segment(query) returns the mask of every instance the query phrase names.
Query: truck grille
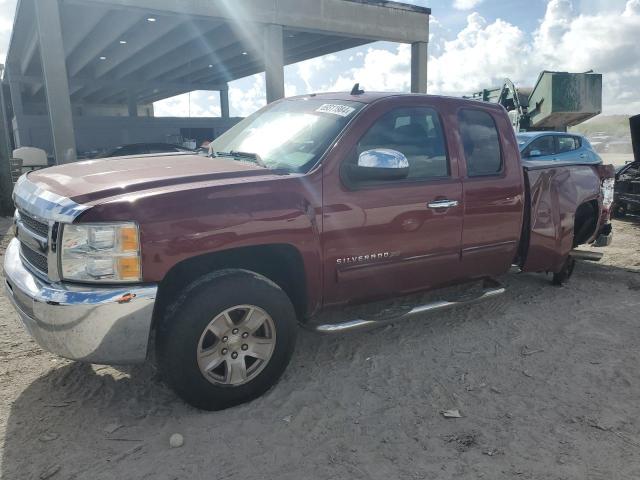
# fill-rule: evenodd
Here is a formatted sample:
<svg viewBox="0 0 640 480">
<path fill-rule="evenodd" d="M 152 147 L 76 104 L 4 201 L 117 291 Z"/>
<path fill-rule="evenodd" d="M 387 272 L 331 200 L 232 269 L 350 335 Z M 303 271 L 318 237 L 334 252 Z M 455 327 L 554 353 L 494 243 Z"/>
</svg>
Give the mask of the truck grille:
<svg viewBox="0 0 640 480">
<path fill-rule="evenodd" d="M 45 238 L 49 237 L 48 236 L 48 230 L 49 228 L 47 224 L 39 221 L 35 219 L 28 214 L 23 211 L 20 211 L 20 217 L 23 224 L 32 231 L 37 234 Z"/>
<path fill-rule="evenodd" d="M 27 261 L 30 265 L 41 273 L 46 276 L 48 273 L 48 263 L 47 256 L 43 254 L 37 252 L 22 243 L 21 246 L 21 252 L 23 259 Z"/>
<path fill-rule="evenodd" d="M 36 219 L 36 217 L 21 208 L 17 211 L 19 212 L 17 233 L 21 244 L 20 252 L 23 262 L 27 268 L 44 277 L 48 278 L 49 269 L 48 266 L 48 253 L 50 248 L 49 241 L 49 226 L 46 222 Z"/>
</svg>

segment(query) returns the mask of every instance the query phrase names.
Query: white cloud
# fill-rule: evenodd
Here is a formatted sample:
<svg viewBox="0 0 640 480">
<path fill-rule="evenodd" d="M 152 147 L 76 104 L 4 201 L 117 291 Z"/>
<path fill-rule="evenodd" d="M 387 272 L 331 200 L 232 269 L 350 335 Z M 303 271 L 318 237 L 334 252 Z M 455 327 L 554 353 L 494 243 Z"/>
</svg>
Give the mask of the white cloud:
<svg viewBox="0 0 640 480">
<path fill-rule="evenodd" d="M 348 69 L 343 73 L 339 74 L 336 80 L 329 86 L 324 87 L 323 90 L 336 91 L 350 90 L 357 81 L 362 87 L 368 90 L 389 91 L 398 91 L 407 90 L 410 84 L 410 60 L 411 50 L 409 45 L 402 44 L 397 46 L 395 52 L 382 49 L 369 48 L 366 52 L 362 66 Z"/>
<path fill-rule="evenodd" d="M 229 96 L 231 112 L 231 116 L 239 116 L 244 117 L 249 115 L 257 110 L 266 104 L 265 82 L 264 73 L 252 76 L 253 82 L 248 88 L 241 88 L 231 85 L 229 89 Z"/>
<path fill-rule="evenodd" d="M 634 113 L 640 110 L 640 42 L 640 0 L 628 0 L 625 6 L 617 11 L 595 12 L 577 14 L 571 0 L 549 0 L 545 15 L 536 31 L 530 35 L 511 23 L 498 19 L 490 23 L 478 13 L 468 15 L 466 27 L 452 40 L 433 39 L 437 45 L 430 44 L 428 88 L 430 93 L 457 95 L 472 93 L 486 87 L 499 86 L 504 78 L 510 78 L 518 85 L 531 87 L 541 70 L 553 70 L 579 72 L 592 69 L 603 74 L 603 110 L 607 113 Z M 409 89 L 410 51 L 407 46 L 400 46 L 394 51 L 370 47 L 366 52 L 363 67 L 349 69 L 339 75 L 332 88 L 349 89 L 357 80 L 368 90 L 392 90 L 405 91 Z"/>
<path fill-rule="evenodd" d="M 569 71 L 583 71 L 591 69 L 603 74 L 604 93 L 603 106 L 605 111 L 611 113 L 636 113 L 640 108 L 640 21 L 640 0 L 629 0 L 622 11 L 612 11 L 579 15 L 574 15 L 569 0 L 551 0 L 548 5 L 546 14 L 539 29 L 534 33 L 534 47 L 538 57 L 536 61 L 545 68 Z"/>
<path fill-rule="evenodd" d="M 305 84 L 307 91 L 311 92 L 314 90 L 310 82 L 318 73 L 327 69 L 330 68 L 330 65 L 335 64 L 338 59 L 336 55 L 331 54 L 310 59 L 297 64 L 297 71 L 300 78 Z"/>
<path fill-rule="evenodd" d="M 440 55 L 430 57 L 429 62 L 429 90 L 434 93 L 459 94 L 469 93 L 479 89 L 499 83 L 507 76 L 515 81 L 528 80 L 537 70 L 531 66 L 531 49 L 525 32 L 513 25 L 500 19 L 490 23 L 477 13 L 472 13 L 467 18 L 467 25 L 453 40 L 443 42 Z"/>
<path fill-rule="evenodd" d="M 453 5 L 454 8 L 458 10 L 470 10 L 474 8 L 480 4 L 484 0 L 454 0 Z"/>
<path fill-rule="evenodd" d="M 16 5 L 16 0 L 0 0 L 0 63 L 4 63 L 6 58 L 7 49 L 8 49 L 11 31 L 13 26 L 13 22 Z"/>
<path fill-rule="evenodd" d="M 162 100 L 154 103 L 154 115 L 158 117 L 213 117 L 220 116 L 219 95 L 215 92 L 198 91 L 189 93 Z"/>
</svg>

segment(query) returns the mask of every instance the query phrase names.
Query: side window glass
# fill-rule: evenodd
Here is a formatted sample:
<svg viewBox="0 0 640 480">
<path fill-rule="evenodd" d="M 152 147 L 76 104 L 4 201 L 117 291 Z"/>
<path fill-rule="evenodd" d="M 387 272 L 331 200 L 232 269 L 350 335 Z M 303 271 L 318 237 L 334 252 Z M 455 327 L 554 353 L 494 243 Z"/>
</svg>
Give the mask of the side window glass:
<svg viewBox="0 0 640 480">
<path fill-rule="evenodd" d="M 564 136 L 559 136 L 558 139 L 558 153 L 565 153 L 570 151 L 575 150 L 579 147 L 576 137 Z"/>
<path fill-rule="evenodd" d="M 498 131 L 492 116 L 484 111 L 472 109 L 461 109 L 458 115 L 461 136 L 464 148 L 468 177 L 495 175 L 502 171 L 502 158 Z"/>
<path fill-rule="evenodd" d="M 554 137 L 550 135 L 546 135 L 541 137 L 534 140 L 528 148 L 527 151 L 528 152 L 527 156 L 530 156 L 531 151 L 536 151 L 540 152 L 538 156 L 542 156 L 553 155 L 555 152 L 555 144 Z"/>
<path fill-rule="evenodd" d="M 388 149 L 400 152 L 407 158 L 409 165 L 409 172 L 406 178 L 393 181 L 420 180 L 444 178 L 449 177 L 449 163 L 445 145 L 444 134 L 438 113 L 433 108 L 421 107 L 396 109 L 386 114 L 374 123 L 357 144 L 355 154 L 349 159 L 349 163 L 355 165 L 360 154 L 366 151 L 376 149 Z M 387 183 L 392 180 L 383 180 Z"/>
</svg>

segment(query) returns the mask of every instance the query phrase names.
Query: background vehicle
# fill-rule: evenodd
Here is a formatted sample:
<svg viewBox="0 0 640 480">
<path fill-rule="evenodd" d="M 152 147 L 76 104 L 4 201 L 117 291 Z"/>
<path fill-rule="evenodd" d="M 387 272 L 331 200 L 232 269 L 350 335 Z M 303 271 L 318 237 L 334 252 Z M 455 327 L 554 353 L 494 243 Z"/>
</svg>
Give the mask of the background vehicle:
<svg viewBox="0 0 640 480">
<path fill-rule="evenodd" d="M 589 142 L 584 136 L 559 132 L 523 132 L 517 134 L 518 143 L 521 154 L 524 159 L 545 162 L 550 162 L 584 164 L 603 164 L 602 159 L 594 150 Z"/>
<path fill-rule="evenodd" d="M 193 153 L 194 151 L 188 148 L 179 145 L 160 143 L 139 143 L 119 146 L 103 154 L 97 156 L 96 158 L 105 158 L 127 156 L 150 154 L 173 153 Z"/>
<path fill-rule="evenodd" d="M 293 352 L 298 322 L 317 332 L 334 333 L 369 327 L 466 302 L 490 298 L 505 291 L 495 280 L 516 264 L 525 272 L 553 272 L 555 284 L 564 282 L 572 273 L 576 246 L 587 243 L 608 244 L 611 238 L 609 215 L 613 194 L 613 168 L 599 165 L 555 165 L 521 160 L 514 132 L 504 108 L 494 104 L 435 96 L 365 93 L 356 89 L 350 94 L 312 95 L 274 102 L 236 125 L 212 143 L 213 158 L 185 154 L 178 169 L 172 156 L 143 157 L 76 163 L 23 175 L 15 190 L 17 236 L 7 248 L 4 264 L 9 294 L 29 332 L 44 348 L 68 358 L 97 363 L 131 363 L 145 360 L 153 330 L 160 372 L 182 398 L 201 409 L 220 409 L 249 400 L 265 392 L 281 376 Z M 463 296 L 434 301 L 414 294 L 446 286 L 481 282 L 480 288 L 464 288 Z M 344 308 L 402 296 L 392 307 Z M 347 318 L 331 318 L 332 308 L 351 315 Z"/>
<path fill-rule="evenodd" d="M 630 123 L 631 135 L 634 153 L 634 161 L 627 164 L 616 169 L 615 180 L 616 178 L 614 203 L 613 210 L 616 215 L 621 217 L 631 212 L 638 212 L 640 209 L 640 114 L 629 119 Z"/>
</svg>

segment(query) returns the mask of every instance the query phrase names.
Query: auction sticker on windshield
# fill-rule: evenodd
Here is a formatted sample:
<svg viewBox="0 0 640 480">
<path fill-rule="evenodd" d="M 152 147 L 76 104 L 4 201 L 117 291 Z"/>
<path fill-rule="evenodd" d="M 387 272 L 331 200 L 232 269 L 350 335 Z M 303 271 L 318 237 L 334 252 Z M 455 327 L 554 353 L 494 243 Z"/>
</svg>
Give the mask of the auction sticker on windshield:
<svg viewBox="0 0 640 480">
<path fill-rule="evenodd" d="M 333 114 L 345 117 L 349 116 L 355 109 L 351 107 L 345 105 L 335 104 L 324 104 L 318 108 L 316 112 Z"/>
</svg>

